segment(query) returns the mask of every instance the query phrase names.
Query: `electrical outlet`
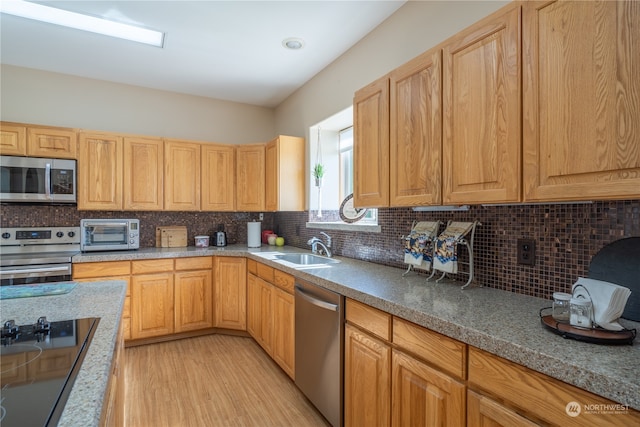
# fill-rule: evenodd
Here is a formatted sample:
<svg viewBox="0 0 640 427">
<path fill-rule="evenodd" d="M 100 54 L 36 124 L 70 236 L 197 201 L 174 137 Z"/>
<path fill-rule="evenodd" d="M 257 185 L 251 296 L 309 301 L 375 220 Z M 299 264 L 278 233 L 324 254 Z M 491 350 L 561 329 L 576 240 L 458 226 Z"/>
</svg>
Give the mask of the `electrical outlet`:
<svg viewBox="0 0 640 427">
<path fill-rule="evenodd" d="M 259 215 L 259 219 L 261 222 L 264 218 L 264 215 L 265 214 L 261 213 Z"/>
<path fill-rule="evenodd" d="M 523 265 L 528 265 L 532 266 L 535 265 L 535 240 L 531 239 L 517 239 L 517 263 Z"/>
</svg>

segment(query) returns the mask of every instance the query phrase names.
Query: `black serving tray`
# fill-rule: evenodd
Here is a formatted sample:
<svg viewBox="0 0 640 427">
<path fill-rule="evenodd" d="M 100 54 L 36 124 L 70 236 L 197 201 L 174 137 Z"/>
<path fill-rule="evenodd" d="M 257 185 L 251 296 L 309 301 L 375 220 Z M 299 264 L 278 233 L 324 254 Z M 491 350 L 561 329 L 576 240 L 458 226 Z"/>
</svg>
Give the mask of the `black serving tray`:
<svg viewBox="0 0 640 427">
<path fill-rule="evenodd" d="M 552 309 L 549 306 L 540 310 L 541 324 L 551 331 L 563 337 L 585 342 L 597 344 L 603 344 L 614 345 L 627 344 L 631 345 L 636 336 L 636 329 L 624 329 L 620 331 L 612 331 L 597 327 L 589 329 L 578 328 L 574 327 L 567 323 L 561 323 L 555 320 L 551 314 L 543 314 L 543 311 Z"/>
</svg>

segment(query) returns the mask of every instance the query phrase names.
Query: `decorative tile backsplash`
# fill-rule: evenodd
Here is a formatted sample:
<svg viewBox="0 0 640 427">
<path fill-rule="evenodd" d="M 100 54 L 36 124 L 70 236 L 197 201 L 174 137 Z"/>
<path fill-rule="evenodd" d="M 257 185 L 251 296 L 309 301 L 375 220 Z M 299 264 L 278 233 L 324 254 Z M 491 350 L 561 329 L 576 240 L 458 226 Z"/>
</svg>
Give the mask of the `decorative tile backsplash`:
<svg viewBox="0 0 640 427">
<path fill-rule="evenodd" d="M 578 277 L 587 275 L 591 258 L 606 244 L 625 237 L 640 236 L 640 200 L 607 201 L 584 204 L 552 204 L 497 206 L 471 206 L 470 211 L 450 212 L 415 212 L 409 208 L 378 209 L 379 223 L 382 233 L 359 233 L 330 230 L 335 254 L 406 269 L 403 258 L 401 237 L 408 233 L 414 221 L 472 221 L 477 220 L 481 222 L 476 231 L 474 246 L 475 283 L 504 290 L 550 299 L 554 291 L 568 292 Z M 322 230 L 305 228 L 309 213 L 276 213 L 275 220 L 290 245 L 308 249 L 306 242 Z M 516 243 L 519 238 L 530 238 L 536 241 L 535 266 L 518 265 L 516 261 Z M 466 251 L 463 247 L 459 252 L 461 262 L 466 261 Z M 458 275 L 458 279 L 466 281 L 465 275 Z"/>
<path fill-rule="evenodd" d="M 415 212 L 409 208 L 379 209 L 378 214 L 381 233 L 330 231 L 335 254 L 399 268 L 399 276 L 406 268 L 403 258 L 401 237 L 409 232 L 413 221 L 430 220 L 481 221 L 475 236 L 475 283 L 500 289 L 549 299 L 554 291 L 567 292 L 578 277 L 587 275 L 591 258 L 606 244 L 625 237 L 640 236 L 640 200 L 595 202 L 587 204 L 556 204 L 493 206 L 472 206 L 468 212 Z M 210 234 L 223 224 L 230 244 L 246 242 L 247 221 L 258 220 L 258 213 L 190 212 L 116 212 L 78 211 L 74 206 L 2 205 L 0 225 L 4 227 L 35 226 L 78 226 L 81 218 L 136 218 L 141 220 L 141 247 L 155 247 L 155 226 L 187 225 L 190 245 L 195 235 Z M 272 229 L 285 238 L 288 245 L 308 249 L 306 242 L 322 230 L 306 228 L 309 212 L 265 213 L 262 223 L 262 229 Z M 533 238 L 536 242 L 536 261 L 534 266 L 518 265 L 516 261 L 516 243 L 519 238 Z M 467 259 L 465 250 L 460 249 L 460 262 Z M 463 275 L 458 275 L 459 280 L 467 280 Z"/>
<path fill-rule="evenodd" d="M 75 206 L 63 205 L 56 206 L 42 205 L 2 205 L 0 227 L 75 226 L 79 226 L 81 219 L 90 218 L 122 218 L 139 219 L 141 228 L 140 247 L 152 247 L 156 246 L 155 231 L 156 226 L 166 226 L 179 225 L 188 227 L 188 245 L 195 245 L 194 239 L 195 235 L 210 235 L 222 225 L 227 234 L 227 244 L 242 243 L 247 241 L 247 222 L 258 220 L 258 213 L 194 212 L 116 211 L 78 211 Z M 265 213 L 262 222 L 262 229 L 273 228 L 274 213 Z"/>
</svg>

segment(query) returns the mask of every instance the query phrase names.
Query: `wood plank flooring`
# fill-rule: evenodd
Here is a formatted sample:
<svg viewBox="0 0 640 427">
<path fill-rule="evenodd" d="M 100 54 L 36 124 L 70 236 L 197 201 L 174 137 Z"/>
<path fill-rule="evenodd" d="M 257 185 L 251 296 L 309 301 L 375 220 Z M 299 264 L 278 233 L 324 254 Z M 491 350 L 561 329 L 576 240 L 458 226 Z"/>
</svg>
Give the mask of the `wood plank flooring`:
<svg viewBox="0 0 640 427">
<path fill-rule="evenodd" d="M 209 335 L 200 337 L 129 348 L 125 349 L 126 417 L 127 427 L 180 427 L 239 426 L 243 427 L 294 426 L 330 426 L 308 401 L 291 380 L 251 338 L 220 335 Z"/>
</svg>

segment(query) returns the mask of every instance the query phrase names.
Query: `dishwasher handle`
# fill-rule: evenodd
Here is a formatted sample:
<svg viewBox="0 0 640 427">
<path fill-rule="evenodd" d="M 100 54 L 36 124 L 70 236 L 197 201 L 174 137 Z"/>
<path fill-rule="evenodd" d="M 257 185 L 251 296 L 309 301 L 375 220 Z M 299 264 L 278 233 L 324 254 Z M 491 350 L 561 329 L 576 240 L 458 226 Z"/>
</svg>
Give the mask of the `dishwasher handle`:
<svg viewBox="0 0 640 427">
<path fill-rule="evenodd" d="M 331 311 L 338 311 L 338 305 L 330 303 L 320 299 L 314 297 L 305 292 L 302 288 L 296 285 L 295 290 L 298 295 L 310 303 L 318 307 Z"/>
</svg>

